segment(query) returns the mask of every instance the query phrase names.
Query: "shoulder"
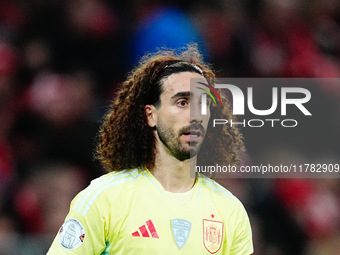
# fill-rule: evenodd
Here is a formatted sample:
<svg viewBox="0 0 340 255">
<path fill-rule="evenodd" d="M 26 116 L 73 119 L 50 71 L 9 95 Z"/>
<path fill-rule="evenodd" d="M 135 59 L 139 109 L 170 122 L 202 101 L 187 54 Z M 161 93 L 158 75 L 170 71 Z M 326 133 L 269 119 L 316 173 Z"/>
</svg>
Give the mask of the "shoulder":
<svg viewBox="0 0 340 255">
<path fill-rule="evenodd" d="M 203 188 L 207 190 L 208 191 L 210 196 L 219 203 L 224 204 L 227 206 L 233 205 L 233 206 L 241 209 L 243 206 L 240 200 L 227 189 L 215 181 L 203 175 L 199 175 L 202 183 Z"/>
<path fill-rule="evenodd" d="M 215 206 L 224 214 L 229 226 L 237 233 L 244 237 L 236 241 L 242 243 L 244 242 L 248 244 L 251 244 L 251 239 L 252 235 L 251 230 L 248 214 L 244 206 L 239 199 L 235 196 L 228 190 L 224 187 L 213 180 L 205 176 L 202 176 L 202 185 L 206 190 L 209 197 L 211 201 L 214 201 Z M 243 252 L 241 252 L 235 252 L 234 254 L 247 254 Z"/>
<path fill-rule="evenodd" d="M 139 177 L 140 173 L 140 169 L 136 168 L 134 169 L 128 169 L 120 171 L 111 172 L 91 181 L 91 184 L 83 191 L 88 190 L 97 190 L 97 192 L 105 192 L 109 190 L 111 188 L 120 188 L 121 186 L 128 185 Z"/>
<path fill-rule="evenodd" d="M 105 190 L 111 187 L 119 186 L 125 184 L 129 183 L 137 179 L 141 172 L 142 171 L 138 168 L 134 168 L 136 169 L 128 169 L 120 171 L 111 172 L 93 180 L 89 186 L 89 188 L 95 187 L 97 186 L 101 186 L 103 190 Z"/>
<path fill-rule="evenodd" d="M 110 201 L 120 196 L 120 195 L 124 190 L 128 190 L 130 186 L 133 182 L 137 180 L 140 175 L 140 171 L 137 167 L 136 169 L 130 169 L 117 172 L 111 172 L 91 181 L 90 185 L 79 193 L 74 199 L 71 204 L 71 209 L 78 211 L 86 212 L 93 204 L 105 204 L 110 203 Z"/>
</svg>

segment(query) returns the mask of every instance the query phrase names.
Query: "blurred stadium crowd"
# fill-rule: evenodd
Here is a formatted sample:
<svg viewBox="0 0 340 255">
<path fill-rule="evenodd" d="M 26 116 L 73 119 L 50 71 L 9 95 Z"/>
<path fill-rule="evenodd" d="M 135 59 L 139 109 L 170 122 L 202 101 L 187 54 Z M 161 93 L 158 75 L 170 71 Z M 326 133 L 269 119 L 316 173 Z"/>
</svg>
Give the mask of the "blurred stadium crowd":
<svg viewBox="0 0 340 255">
<path fill-rule="evenodd" d="M 116 88 L 136 62 L 146 52 L 164 46 L 176 48 L 191 42 L 197 42 L 207 61 L 212 63 L 219 77 L 340 77 L 340 2 L 336 0 L 261 0 L 170 1 L 135 0 L 123 1 L 96 0 L 0 0 L 0 254 L 45 254 L 51 242 L 67 213 L 71 199 L 93 179 L 103 173 L 98 163 L 92 160 L 96 134 L 101 119 L 114 95 Z M 243 201 L 250 215 L 255 243 L 255 254 L 268 255 L 302 255 L 340 254 L 340 183 L 338 179 L 296 179 L 292 180 L 278 179 L 222 179 L 224 185 Z M 283 158 L 288 162 L 302 162 L 314 159 L 338 162 L 340 154 L 339 116 L 340 110 L 340 87 L 335 84 L 321 84 L 313 90 L 313 95 L 317 95 L 312 106 L 314 115 L 312 126 L 289 133 L 273 130 L 253 131 L 245 128 L 244 133 L 249 155 L 254 162 L 268 159 L 272 162 Z"/>
</svg>

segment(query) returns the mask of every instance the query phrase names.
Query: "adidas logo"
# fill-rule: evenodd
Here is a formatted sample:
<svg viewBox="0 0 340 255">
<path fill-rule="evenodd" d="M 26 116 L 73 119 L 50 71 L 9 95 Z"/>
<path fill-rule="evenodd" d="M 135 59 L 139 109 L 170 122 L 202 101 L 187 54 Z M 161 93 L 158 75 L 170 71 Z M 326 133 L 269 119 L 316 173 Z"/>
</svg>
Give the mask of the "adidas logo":
<svg viewBox="0 0 340 255">
<path fill-rule="evenodd" d="M 159 238 L 159 237 L 152 221 L 151 220 L 147 220 L 149 221 L 146 221 L 146 225 L 142 225 L 142 226 L 138 228 L 140 229 L 132 233 L 132 236 L 138 237 L 143 236 L 141 237 L 146 237 Z"/>
</svg>

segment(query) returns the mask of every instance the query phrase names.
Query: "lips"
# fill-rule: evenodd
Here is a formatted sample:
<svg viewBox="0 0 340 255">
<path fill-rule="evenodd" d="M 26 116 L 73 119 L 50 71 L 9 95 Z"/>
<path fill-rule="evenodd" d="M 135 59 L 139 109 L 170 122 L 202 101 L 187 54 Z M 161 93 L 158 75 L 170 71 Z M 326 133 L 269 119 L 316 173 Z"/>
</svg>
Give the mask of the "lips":
<svg viewBox="0 0 340 255">
<path fill-rule="evenodd" d="M 197 130 L 192 130 L 189 132 L 184 132 L 183 135 L 189 136 L 195 138 L 197 138 L 201 136 L 202 135 L 201 131 Z"/>
<path fill-rule="evenodd" d="M 193 142 L 193 141 L 198 142 L 204 135 L 205 134 L 203 126 L 197 123 L 192 123 L 191 125 L 183 128 L 180 132 L 180 133 L 185 139 L 186 140 Z"/>
<path fill-rule="evenodd" d="M 201 139 L 202 133 L 200 130 L 190 130 L 192 131 L 182 133 L 182 137 L 183 136 L 185 140 L 192 142 L 197 142 Z"/>
</svg>

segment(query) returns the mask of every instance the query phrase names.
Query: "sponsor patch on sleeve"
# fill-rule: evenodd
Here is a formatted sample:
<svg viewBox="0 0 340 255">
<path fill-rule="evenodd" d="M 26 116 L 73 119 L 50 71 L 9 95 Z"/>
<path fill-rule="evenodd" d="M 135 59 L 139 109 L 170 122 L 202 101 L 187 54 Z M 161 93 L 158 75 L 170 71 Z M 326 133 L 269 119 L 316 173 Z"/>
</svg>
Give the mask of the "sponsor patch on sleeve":
<svg viewBox="0 0 340 255">
<path fill-rule="evenodd" d="M 59 231 L 59 241 L 62 247 L 66 249 L 72 250 L 77 248 L 81 245 L 82 245 L 85 239 L 85 230 L 81 223 L 77 220 L 72 218 L 66 220 L 62 226 Z"/>
</svg>

